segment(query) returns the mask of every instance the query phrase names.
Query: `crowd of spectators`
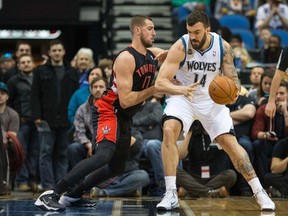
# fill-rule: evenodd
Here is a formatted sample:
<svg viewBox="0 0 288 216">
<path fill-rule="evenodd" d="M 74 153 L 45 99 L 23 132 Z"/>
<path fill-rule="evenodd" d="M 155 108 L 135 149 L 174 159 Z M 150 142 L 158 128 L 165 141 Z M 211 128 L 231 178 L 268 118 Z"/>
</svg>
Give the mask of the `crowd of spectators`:
<svg viewBox="0 0 288 216">
<path fill-rule="evenodd" d="M 49 44 L 47 59 L 37 66 L 33 63 L 33 50 L 28 41 L 18 41 L 15 52 L 3 53 L 0 58 L 0 112 L 3 143 L 7 143 L 6 132 L 12 132 L 17 136 L 26 153 L 26 161 L 8 183 L 5 176 L 0 183 L 0 190 L 4 190 L 3 185 L 10 184 L 13 190 L 24 191 L 41 191 L 50 189 L 58 181 L 80 160 L 90 157 L 92 153 L 93 132 L 91 126 L 90 107 L 101 95 L 109 85 L 112 68 L 112 58 L 100 59 L 95 65 L 92 49 L 81 47 L 70 62 L 65 59 L 65 46 L 61 40 L 52 40 Z M 250 75 L 248 85 L 235 103 L 227 106 L 230 110 L 238 142 L 245 148 L 260 180 L 271 196 L 288 197 L 288 191 L 285 182 L 277 182 L 278 173 L 285 172 L 284 165 L 279 166 L 279 161 L 286 160 L 286 171 L 287 167 L 287 145 L 288 122 L 285 117 L 288 112 L 288 84 L 284 79 L 277 92 L 276 101 L 278 109 L 274 119 L 269 119 L 264 113 L 276 65 L 282 49 L 281 38 L 272 34 L 273 29 L 288 29 L 288 5 L 280 0 L 254 1 L 226 0 L 217 1 L 172 1 L 173 10 L 172 14 L 179 25 L 178 34 L 184 33 L 185 14 L 192 10 L 202 10 L 209 14 L 213 23 L 213 31 L 217 32 L 230 43 L 236 57 L 241 61 L 239 75 L 245 71 Z M 162 139 L 161 120 L 166 95 L 155 95 L 144 103 L 140 112 L 136 114 L 133 120 L 133 130 L 128 160 L 124 174 L 94 187 L 91 192 L 91 197 L 124 196 L 140 196 L 144 193 L 151 196 L 161 196 L 164 191 L 164 176 L 161 158 L 161 143 Z M 179 149 L 185 148 L 187 154 L 180 155 L 182 162 L 177 171 L 177 182 L 181 196 L 226 197 L 229 193 L 233 195 L 252 196 L 252 192 L 247 184 L 235 169 L 226 154 L 214 145 L 199 122 L 190 128 L 193 132 L 189 143 L 179 143 Z M 246 48 L 240 34 L 233 34 L 229 28 L 221 26 L 218 19 L 229 14 L 238 14 L 248 17 L 251 24 L 251 31 L 258 30 L 255 35 L 259 53 L 257 60 L 253 58 L 253 53 Z M 2 168 L 0 177 L 6 175 Z"/>
</svg>

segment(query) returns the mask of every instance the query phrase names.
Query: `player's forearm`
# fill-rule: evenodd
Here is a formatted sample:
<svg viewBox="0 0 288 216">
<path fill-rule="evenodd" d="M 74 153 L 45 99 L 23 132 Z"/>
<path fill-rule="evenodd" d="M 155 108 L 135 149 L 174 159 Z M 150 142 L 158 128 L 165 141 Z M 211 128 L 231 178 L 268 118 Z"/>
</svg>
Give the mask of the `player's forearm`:
<svg viewBox="0 0 288 216">
<path fill-rule="evenodd" d="M 276 93 L 280 85 L 280 83 L 282 79 L 283 78 L 285 73 L 279 70 L 276 70 L 275 74 L 272 81 L 270 91 L 268 102 L 275 102 Z"/>
<path fill-rule="evenodd" d="M 155 92 L 155 87 L 154 85 L 150 87 L 141 91 L 132 91 L 127 94 L 128 95 L 119 96 L 120 100 L 120 106 L 125 109 L 132 106 L 136 105 L 144 101 L 148 98 L 152 96 Z"/>
<path fill-rule="evenodd" d="M 162 79 L 160 80 L 156 80 L 155 87 L 157 92 L 159 92 L 163 94 L 170 95 L 182 95 L 183 93 L 183 86 L 179 85 L 174 85 L 170 80 L 166 79 Z"/>
</svg>

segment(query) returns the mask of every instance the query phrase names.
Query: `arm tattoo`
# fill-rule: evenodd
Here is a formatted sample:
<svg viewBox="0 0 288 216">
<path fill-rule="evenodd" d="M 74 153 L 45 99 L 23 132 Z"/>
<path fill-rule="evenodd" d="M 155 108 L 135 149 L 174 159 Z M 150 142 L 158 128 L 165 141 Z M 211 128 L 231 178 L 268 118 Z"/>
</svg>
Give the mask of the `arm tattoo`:
<svg viewBox="0 0 288 216">
<path fill-rule="evenodd" d="M 240 80 L 238 79 L 238 75 L 236 69 L 234 65 L 234 52 L 232 48 L 229 44 L 225 43 L 224 44 L 224 50 L 223 65 L 222 67 L 224 71 L 224 74 L 227 75 L 233 79 L 237 86 L 239 91 L 240 91 L 241 87 Z"/>
<path fill-rule="evenodd" d="M 243 175 L 243 177 L 247 180 L 249 180 L 256 176 L 254 169 L 250 161 L 247 153 L 245 153 L 242 157 L 234 161 L 233 160 L 233 164 L 236 170 Z"/>
</svg>

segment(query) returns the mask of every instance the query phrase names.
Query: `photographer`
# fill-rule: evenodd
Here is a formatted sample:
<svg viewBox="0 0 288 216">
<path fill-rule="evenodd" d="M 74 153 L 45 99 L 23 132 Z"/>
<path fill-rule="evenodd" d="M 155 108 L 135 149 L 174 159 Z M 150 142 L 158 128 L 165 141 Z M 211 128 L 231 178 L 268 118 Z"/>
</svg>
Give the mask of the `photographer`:
<svg viewBox="0 0 288 216">
<path fill-rule="evenodd" d="M 188 166 L 187 170 L 177 168 L 177 183 L 180 187 L 178 192 L 180 197 L 185 195 L 186 191 L 192 196 L 199 197 L 218 197 L 225 198 L 228 194 L 228 190 L 235 184 L 237 175 L 234 170 L 228 169 L 228 155 L 223 151 L 218 149 L 216 144 L 211 142 L 210 138 L 207 134 L 202 125 L 198 120 L 194 121 L 186 138 L 178 147 L 179 155 L 179 160 L 184 159 L 188 154 Z"/>
</svg>

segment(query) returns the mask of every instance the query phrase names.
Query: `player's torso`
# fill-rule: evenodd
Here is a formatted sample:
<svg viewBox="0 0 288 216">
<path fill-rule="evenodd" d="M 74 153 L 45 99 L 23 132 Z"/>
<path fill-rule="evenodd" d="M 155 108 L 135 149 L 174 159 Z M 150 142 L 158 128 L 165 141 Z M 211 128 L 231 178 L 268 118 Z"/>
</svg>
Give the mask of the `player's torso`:
<svg viewBox="0 0 288 216">
<path fill-rule="evenodd" d="M 148 51 L 147 52 L 145 56 L 142 54 L 136 51 L 133 47 L 129 46 L 125 50 L 129 52 L 134 57 L 135 61 L 135 70 L 133 74 L 133 80 L 132 91 L 141 91 L 151 86 L 157 69 L 157 66 L 158 62 L 153 58 L 155 57 L 152 52 Z M 103 96 L 103 99 L 108 99 L 115 106 L 119 109 L 120 108 L 118 95 L 117 84 L 117 72 L 113 71 L 113 77 L 111 81 L 111 86 L 105 96 Z M 125 112 L 129 112 L 130 114 L 134 114 L 135 110 L 137 110 L 139 106 L 140 107 L 142 103 L 126 109 L 125 108 Z"/>
<path fill-rule="evenodd" d="M 188 34 L 183 36 L 183 40 L 181 41 L 185 43 L 186 57 L 182 66 L 178 71 L 176 77 L 184 86 L 190 85 L 199 81 L 200 83 L 195 92 L 193 92 L 194 97 L 209 98 L 208 91 L 209 86 L 210 82 L 214 79 L 214 77 L 220 73 L 220 69 L 222 60 L 223 52 L 222 40 L 216 33 L 211 33 L 212 39 L 209 48 L 202 52 L 193 49 L 190 43 L 189 36 Z"/>
</svg>

